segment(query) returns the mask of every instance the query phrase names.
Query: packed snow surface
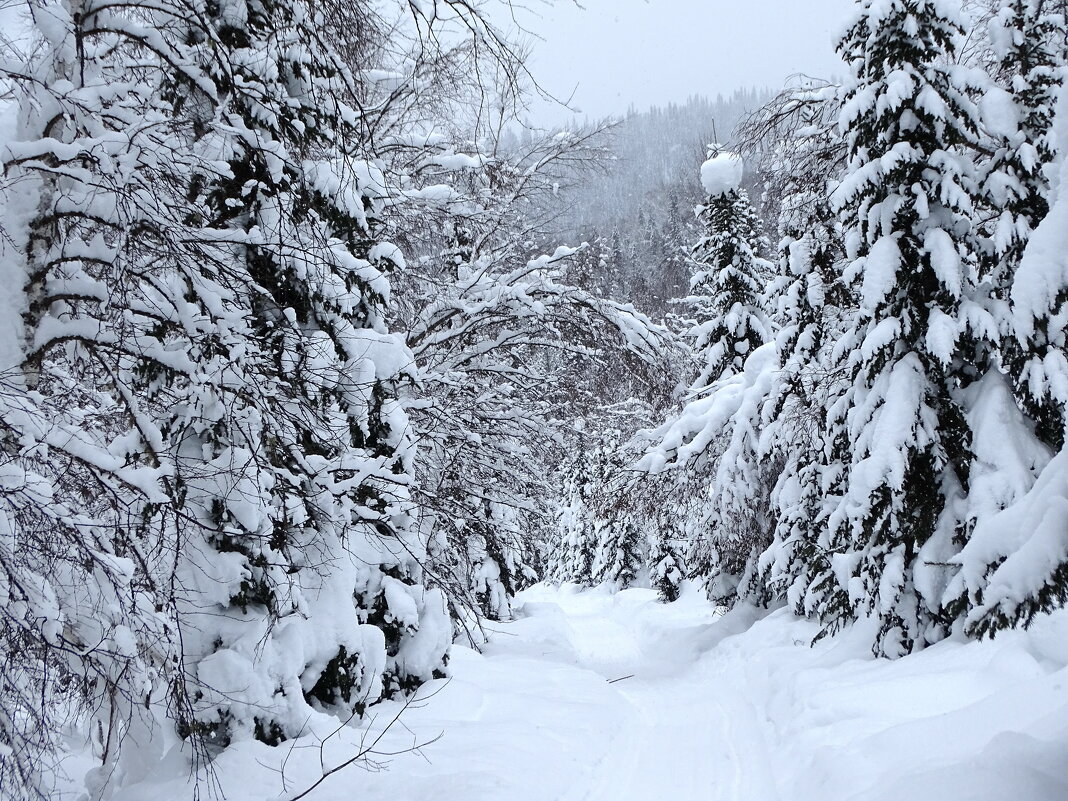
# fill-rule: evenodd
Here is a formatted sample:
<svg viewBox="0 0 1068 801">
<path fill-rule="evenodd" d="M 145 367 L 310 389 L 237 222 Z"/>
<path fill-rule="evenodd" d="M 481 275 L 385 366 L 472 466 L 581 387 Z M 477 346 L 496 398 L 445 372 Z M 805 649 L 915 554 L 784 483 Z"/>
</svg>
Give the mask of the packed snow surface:
<svg viewBox="0 0 1068 801">
<path fill-rule="evenodd" d="M 672 798 L 676 801 L 898 801 L 904 797 L 918 801 L 1064 801 L 1068 791 L 1068 611 L 1038 620 L 1029 632 L 1006 632 L 992 642 L 947 641 L 896 661 L 873 658 L 867 648 L 873 635 L 859 628 L 809 647 L 817 629 L 782 610 L 769 613 L 741 607 L 721 617 L 692 586 L 676 604 L 660 605 L 649 590 L 607 591 L 539 586 L 521 594 L 517 621 L 492 624 L 491 642 L 482 652 L 454 647 L 450 680 L 433 682 L 420 691 L 428 700 L 407 710 L 376 746 L 378 770 L 351 767 L 327 779 L 307 798 L 316 801 L 602 801 Z M 254 742 L 231 747 L 216 763 L 220 789 L 230 801 L 290 799 L 321 775 L 319 748 L 311 737 L 273 749 Z M 377 736 L 399 707 L 391 703 L 366 730 L 347 729 L 322 750 L 323 763 L 328 769 Z M 118 801 L 188 799 L 192 788 L 175 764 L 174 780 L 143 784 L 117 796 Z M 322 737 L 334 730 L 325 717 L 310 724 Z M 418 751 L 388 756 L 440 736 Z M 283 793 L 279 768 L 283 760 L 289 793 Z"/>
<path fill-rule="evenodd" d="M 739 155 L 725 151 L 721 151 L 704 162 L 701 168 L 701 177 L 702 185 L 706 193 L 711 196 L 717 196 L 725 194 L 740 187 L 744 173 L 744 161 Z"/>
</svg>

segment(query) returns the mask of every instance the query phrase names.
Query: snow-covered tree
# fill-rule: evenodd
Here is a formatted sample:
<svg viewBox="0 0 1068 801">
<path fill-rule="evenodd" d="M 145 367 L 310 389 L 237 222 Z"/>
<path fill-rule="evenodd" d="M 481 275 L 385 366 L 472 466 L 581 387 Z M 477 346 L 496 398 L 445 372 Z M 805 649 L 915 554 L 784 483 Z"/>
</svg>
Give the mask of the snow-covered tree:
<svg viewBox="0 0 1068 801">
<path fill-rule="evenodd" d="M 4 312 L 0 444 L 4 489 L 0 502 L 3 611 L 2 642 L 4 712 L 0 716 L 0 783 L 16 797 L 47 797 L 46 779 L 62 746 L 63 722 L 73 716 L 93 731 L 93 753 L 100 759 L 87 788 L 95 798 L 120 774 L 158 756 L 158 730 L 171 704 L 189 703 L 182 682 L 182 651 L 174 633 L 173 563 L 178 547 L 168 520 L 175 511 L 162 483 L 170 470 L 158 454 L 158 424 L 133 395 L 136 373 L 160 363 L 185 366 L 185 360 L 159 340 L 168 320 L 157 303 L 175 256 L 199 257 L 198 246 L 186 247 L 184 219 L 189 209 L 182 180 L 193 156 L 181 147 L 182 127 L 159 97 L 159 53 L 138 43 L 128 15 L 100 16 L 95 5 L 34 4 L 36 49 L 4 62 L 4 79 L 12 88 L 20 119 L 3 150 L 4 292 L 11 300 Z M 139 69 L 129 63 L 136 57 L 145 58 Z"/>
<path fill-rule="evenodd" d="M 556 580 L 588 585 L 592 583 L 597 550 L 597 539 L 591 505 L 594 501 L 600 456 L 599 452 L 589 453 L 583 447 L 563 472 L 562 508 L 559 519 L 559 543 L 554 574 Z"/>
<path fill-rule="evenodd" d="M 1033 230 L 1048 212 L 1050 188 L 1046 167 L 1054 156 L 1054 146 L 1051 137 L 1059 75 L 1060 59 L 1054 49 L 1053 34 L 1060 20 L 1043 11 L 1043 4 L 1034 0 L 1006 0 L 1005 5 L 990 24 L 993 51 L 998 60 L 996 65 L 998 85 L 987 90 L 981 103 L 982 123 L 995 144 L 994 152 L 984 165 L 981 180 L 986 201 L 999 213 L 988 227 L 990 246 L 984 277 L 990 279 L 998 291 L 1003 293 L 1011 282 L 1011 275 Z"/>
<path fill-rule="evenodd" d="M 767 481 L 761 476 L 764 453 L 760 442 L 766 420 L 765 406 L 777 362 L 773 348 L 767 345 L 774 332 L 763 306 L 765 284 L 773 273 L 773 266 L 757 255 L 763 244 L 759 224 L 741 184 L 745 166 L 738 155 L 716 150 L 701 168 L 701 179 L 709 201 L 697 211 L 707 227 L 706 235 L 695 247 L 691 257 L 695 268 L 689 301 L 694 304 L 698 323 L 689 332 L 701 373 L 690 387 L 691 397 L 676 419 L 652 433 L 652 452 L 640 461 L 641 468 L 656 474 L 669 467 L 695 471 L 707 481 L 701 506 L 685 557 L 690 576 L 706 579 L 708 589 L 719 601 L 734 598 L 741 580 L 748 584 L 755 558 L 767 545 L 769 530 Z"/>
<path fill-rule="evenodd" d="M 316 709 L 350 715 L 440 673 L 450 636 L 442 595 L 419 586 L 421 552 L 410 528 L 411 441 L 395 387 L 410 374 L 412 355 L 385 325 L 390 286 L 383 272 L 403 265 L 398 250 L 380 238 L 385 189 L 365 137 L 356 81 L 307 6 L 299 1 L 207 7 L 38 3 L 33 14 L 43 45 L 20 65 L 4 62 L 22 113 L 16 141 L 5 141 L 4 240 L 24 326 L 19 346 L 5 349 L 4 446 L 4 588 L 3 660 L 16 704 L 2 721 L 4 782 L 35 793 L 41 756 L 60 747 L 53 711 L 92 717 L 93 746 L 103 763 L 88 780 L 94 799 L 142 776 L 161 754 L 160 725 L 174 726 L 200 756 L 235 739 L 254 737 L 270 743 L 298 734 Z"/>
<path fill-rule="evenodd" d="M 946 593 L 947 602 L 964 622 L 968 634 L 993 635 L 1004 629 L 1029 626 L 1038 615 L 1068 604 L 1068 555 L 1064 535 L 1064 448 L 1057 452 L 1049 448 L 1049 428 L 1042 427 L 1043 415 L 1033 418 L 1034 406 L 1013 397 L 1013 389 L 1004 376 L 992 373 L 980 386 L 969 388 L 973 396 L 970 413 L 976 437 L 970 506 L 975 528 L 955 562 L 961 567 Z M 1013 275 L 1012 299 L 1017 320 L 1049 319 L 1051 332 L 1056 331 L 1044 358 L 1032 362 L 1036 370 L 1045 370 L 1049 380 L 1047 402 L 1056 401 L 1064 376 L 1064 331 L 1068 313 L 1068 266 L 1065 234 L 1068 211 L 1064 196 L 1065 162 L 1057 164 L 1060 180 L 1050 195 L 1051 209 L 1028 235 L 1020 262 Z M 1057 118 L 1050 138 L 1064 136 L 1067 120 Z M 1061 103 L 1067 90 L 1060 89 Z"/>
<path fill-rule="evenodd" d="M 579 164 L 599 151 L 591 142 L 597 131 L 563 131 L 531 136 L 523 146 L 505 147 L 494 127 L 476 142 L 452 142 L 442 137 L 426 148 L 403 190 L 405 216 L 436 219 L 445 236 L 417 242 L 424 256 L 411 259 L 398 288 L 398 302 L 417 369 L 418 389 L 410 407 L 413 429 L 421 447 L 416 494 L 423 536 L 431 542 L 429 572 L 451 597 L 454 613 L 466 606 L 476 612 L 475 594 L 485 598 L 486 569 L 502 583 L 489 595 L 510 597 L 521 583 L 533 579 L 539 561 L 537 536 L 556 515 L 550 478 L 567 426 L 600 390 L 599 382 L 610 365 L 626 364 L 632 383 L 643 384 L 669 344 L 667 332 L 628 306 L 585 290 L 572 281 L 606 256 L 598 246 L 557 247 L 547 256 L 531 252 L 531 242 L 545 221 L 537 209 L 550 203 L 564 167 L 573 175 Z M 589 564 L 574 574 L 579 581 L 593 580 Z"/>
<path fill-rule="evenodd" d="M 394 395 L 412 357 L 384 325 L 390 287 L 383 273 L 403 264 L 395 246 L 377 240 L 385 187 L 361 147 L 352 78 L 302 2 L 231 5 L 211 9 L 191 48 L 212 83 L 175 86 L 176 105 L 195 108 L 220 98 L 198 147 L 222 155 L 220 166 L 191 175 L 189 193 L 198 203 L 203 234 L 228 243 L 219 259 L 242 288 L 231 287 L 225 316 L 212 315 L 211 297 L 197 298 L 206 324 L 225 329 L 218 349 L 192 344 L 191 360 L 214 362 L 203 374 L 149 377 L 141 392 L 153 393 L 168 417 L 162 424 L 165 446 L 173 452 L 180 505 L 189 520 L 181 579 L 198 590 L 183 599 L 183 640 L 197 699 L 184 732 L 224 745 L 235 737 L 253 736 L 272 744 L 299 732 L 307 703 L 349 715 L 438 674 L 448 643 L 442 598 L 419 585 L 419 553 L 405 516 L 412 455 L 405 417 Z M 292 655 L 275 646 L 308 626 L 301 669 L 291 674 Z M 437 639 L 422 661 L 410 657 L 410 642 Z M 264 677 L 245 691 L 230 690 L 239 675 Z M 225 359 L 236 351 L 242 358 L 228 368 Z"/>
<path fill-rule="evenodd" d="M 605 475 L 594 510 L 594 526 L 597 543 L 597 552 L 594 567 L 594 583 L 609 582 L 619 589 L 625 589 L 634 585 L 642 574 L 646 563 L 647 533 L 635 504 L 634 491 L 628 473 L 624 471 L 624 451 L 609 440 Z"/>
<path fill-rule="evenodd" d="M 760 301 L 771 266 L 760 255 L 763 245 L 759 221 L 741 184 L 745 165 L 739 156 L 716 148 L 701 168 L 702 184 L 708 196 L 706 203 L 696 211 L 705 228 L 704 235 L 691 251 L 692 274 L 689 299 L 698 323 L 688 332 L 699 363 L 699 373 L 692 386 L 695 392 L 722 378 L 740 372 L 748 354 L 771 338 L 771 327 Z"/>
<path fill-rule="evenodd" d="M 854 331 L 837 345 L 852 384 L 828 409 L 829 444 L 841 470 L 824 479 L 831 493 L 840 496 L 816 548 L 834 553 L 825 573 L 812 581 L 822 597 L 813 600 L 828 631 L 857 616 L 874 615 L 880 622 L 876 649 L 889 655 L 906 652 L 942 637 L 947 627 L 940 601 L 946 578 L 944 565 L 957 549 L 953 502 L 967 491 L 972 438 L 956 388 L 967 367 L 958 356 L 957 341 L 968 325 L 959 314 L 961 299 L 968 289 L 973 258 L 968 248 L 976 193 L 975 170 L 967 148 L 977 141 L 978 110 L 950 64 L 962 31 L 954 13 L 942 0 L 867 0 L 838 47 L 854 74 L 840 115 L 849 150 L 848 172 L 832 196 L 841 216 L 860 289 L 860 313 Z"/>
<path fill-rule="evenodd" d="M 648 556 L 646 565 L 651 587 L 656 590 L 660 599 L 668 603 L 678 599 L 686 573 L 683 559 L 678 547 L 677 538 L 678 529 L 671 513 L 665 511 L 652 523 L 649 538 Z"/>
<path fill-rule="evenodd" d="M 756 578 L 757 558 L 769 546 L 772 527 L 769 498 L 782 463 L 766 446 L 774 440 L 767 429 L 779 368 L 774 343 L 768 343 L 755 350 L 746 361 L 742 372 L 717 381 L 698 396 L 686 402 L 674 418 L 645 435 L 649 443 L 636 468 L 669 482 L 674 475 L 674 491 L 681 499 L 664 492 L 663 502 L 678 504 L 672 512 L 681 518 L 689 543 L 686 558 L 688 576 L 705 580 L 708 592 L 719 601 L 730 604 L 740 595 L 764 601 Z"/>
<path fill-rule="evenodd" d="M 1064 22 L 1045 11 L 1042 3 L 1035 0 L 1008 0 L 991 23 L 991 37 L 1002 86 L 989 89 L 982 102 L 983 122 L 994 143 L 994 154 L 985 162 L 982 179 L 985 200 L 993 210 L 993 221 L 985 227 L 985 248 L 982 277 L 989 286 L 1000 335 L 1003 360 L 1014 378 L 1017 397 L 1029 417 L 1034 420 L 1039 437 L 1056 450 L 1064 444 L 1066 394 L 1062 387 L 1068 383 L 1062 329 L 1052 305 L 1035 308 L 1025 301 L 1026 283 L 1015 289 L 1016 272 L 1031 233 L 1049 211 L 1050 179 L 1047 169 L 1054 156 L 1052 125 L 1064 56 L 1056 49 L 1055 34 Z M 1022 300 L 1009 309 L 1012 293 L 1019 291 Z"/>
<path fill-rule="evenodd" d="M 766 452 L 775 454 L 781 465 L 770 499 L 773 528 L 771 544 L 760 557 L 757 576 L 750 579 L 751 588 L 766 600 L 788 597 L 791 587 L 807 583 L 799 576 L 811 569 L 812 547 L 824 518 L 823 468 L 825 407 L 836 377 L 828 365 L 828 353 L 852 314 L 851 290 L 841 275 L 844 253 L 841 232 L 829 198 L 846 159 L 845 143 L 837 128 L 841 100 L 837 86 L 815 86 L 808 83 L 785 90 L 748 120 L 740 134 L 747 152 L 753 153 L 766 184 L 765 203 L 778 210 L 779 248 L 778 274 L 766 289 L 767 304 L 778 327 L 775 342 L 782 368 L 774 384 L 767 435 L 775 440 L 765 445 Z"/>
</svg>

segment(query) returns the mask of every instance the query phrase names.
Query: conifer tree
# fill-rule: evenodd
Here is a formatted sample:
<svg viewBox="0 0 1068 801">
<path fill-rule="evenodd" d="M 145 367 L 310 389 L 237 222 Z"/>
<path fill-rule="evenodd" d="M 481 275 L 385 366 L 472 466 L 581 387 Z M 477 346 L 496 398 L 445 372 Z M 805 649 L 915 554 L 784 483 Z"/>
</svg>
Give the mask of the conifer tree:
<svg viewBox="0 0 1068 801">
<path fill-rule="evenodd" d="M 717 150 L 702 168 L 708 200 L 697 211 L 698 220 L 705 226 L 705 234 L 691 250 L 692 273 L 690 288 L 697 324 L 688 333 L 698 358 L 700 373 L 692 385 L 695 392 L 722 378 L 740 372 L 747 356 L 771 338 L 770 325 L 759 301 L 771 266 L 759 256 L 765 244 L 760 232 L 761 225 L 741 184 L 743 165 L 739 156 Z"/>
<path fill-rule="evenodd" d="M 817 604 L 828 632 L 854 616 L 873 615 L 881 622 L 875 649 L 890 656 L 910 651 L 943 636 L 948 623 L 939 604 L 946 579 L 943 566 L 956 550 L 952 500 L 967 491 L 971 436 L 957 392 L 961 375 L 974 366 L 962 363 L 956 344 L 966 324 L 957 317 L 961 297 L 968 288 L 971 254 L 968 249 L 976 189 L 974 168 L 966 149 L 977 140 L 977 112 L 967 91 L 945 65 L 951 63 L 962 28 L 942 0 L 864 0 L 859 18 L 838 45 L 854 76 L 841 113 L 849 151 L 848 173 L 834 194 L 860 281 L 861 312 L 852 334 L 840 344 L 853 385 L 830 406 L 831 450 L 842 466 L 831 478 L 830 491 L 841 496 L 828 521 L 829 538 L 817 546 L 834 552 L 833 565 L 812 583 L 822 588 Z"/>
<path fill-rule="evenodd" d="M 674 536 L 677 530 L 669 513 L 661 512 L 650 533 L 647 567 L 651 587 L 656 590 L 661 601 L 669 603 L 678 599 L 685 576 L 685 567 Z"/>
<path fill-rule="evenodd" d="M 1050 162 L 1046 171 L 1030 169 L 1050 156 L 1052 144 L 1062 140 L 1066 121 L 1053 115 L 1053 106 L 1064 102 L 1065 87 L 1058 87 L 1060 72 L 1053 67 L 1062 57 L 1050 43 L 1060 27 L 1041 13 L 1046 4 L 1008 2 L 996 19 L 1002 71 L 1014 103 L 1001 115 L 986 114 L 1012 124 L 1004 127 L 987 178 L 987 187 L 1001 188 L 1000 194 L 988 190 L 986 199 L 999 213 L 987 253 L 994 264 L 994 295 L 1003 303 L 1005 284 L 1011 284 L 1009 322 L 1002 346 L 1016 398 L 998 375 L 976 390 L 984 426 L 975 430 L 987 453 L 977 450 L 976 478 L 970 505 L 986 509 L 977 515 L 968 541 L 955 561 L 961 567 L 947 591 L 947 602 L 963 620 L 965 631 L 974 636 L 992 636 L 1005 629 L 1029 626 L 1037 616 L 1068 604 L 1068 552 L 1063 539 L 1064 465 L 1064 412 L 1068 389 L 1068 362 L 1065 355 L 1065 323 L 1068 318 L 1068 281 L 1063 234 L 1068 213 L 1064 193 L 1064 162 Z M 986 479 L 991 464 L 1000 469 Z M 1048 186 L 1046 178 L 1061 178 Z"/>
<path fill-rule="evenodd" d="M 686 542 L 684 560 L 687 570 L 686 577 L 690 579 L 703 579 L 710 575 L 714 568 L 714 559 L 710 542 L 710 533 L 705 526 L 701 526 L 701 530 L 693 532 Z"/>
<path fill-rule="evenodd" d="M 842 236 L 828 196 L 838 178 L 845 148 L 838 130 L 839 99 L 836 86 L 785 91 L 747 124 L 746 135 L 754 140 L 751 147 L 762 147 L 772 152 L 766 170 L 779 207 L 780 254 L 778 275 L 767 291 L 778 330 L 775 341 L 782 369 L 773 394 L 770 431 L 775 443 L 767 447 L 784 461 L 770 498 L 774 529 L 771 545 L 760 557 L 756 584 L 765 598 L 790 598 L 800 613 L 805 611 L 791 590 L 803 587 L 817 553 L 812 546 L 824 521 L 822 481 L 824 458 L 823 428 L 830 371 L 826 369 L 828 351 L 851 311 L 852 299 L 840 272 L 844 255 Z"/>
<path fill-rule="evenodd" d="M 1035 423 L 1037 436 L 1056 451 L 1064 445 L 1068 392 L 1063 388 L 1068 377 L 1062 324 L 1057 318 L 1056 305 L 1068 302 L 1065 296 L 1051 303 L 1032 305 L 1026 278 L 1016 284 L 1016 271 L 1032 232 L 1049 211 L 1050 188 L 1047 168 L 1054 158 L 1052 127 L 1063 62 L 1055 44 L 1061 21 L 1045 11 L 1037 0 L 1008 0 L 992 24 L 1000 77 L 1007 90 L 1007 98 L 991 91 L 986 104 L 986 126 L 995 143 L 995 152 L 984 167 L 983 181 L 984 199 L 995 211 L 994 221 L 986 227 L 985 257 L 982 274 L 995 301 L 994 314 L 999 327 L 1003 360 L 1012 375 L 1021 407 Z"/>
<path fill-rule="evenodd" d="M 596 583 L 609 582 L 619 589 L 625 589 L 634 585 L 646 561 L 646 546 L 644 533 L 635 520 L 624 491 L 618 486 L 610 490 L 607 499 L 598 507 L 596 525 L 598 551 L 594 570 Z"/>
<path fill-rule="evenodd" d="M 594 502 L 594 474 L 597 456 L 582 449 L 565 470 L 562 497 L 564 502 L 559 521 L 559 551 L 556 555 L 556 565 L 553 572 L 555 579 L 585 585 L 592 583 L 597 543 L 590 505 Z"/>
<path fill-rule="evenodd" d="M 993 92 L 984 100 L 983 119 L 988 133 L 995 141 L 996 149 L 983 168 L 981 179 L 984 198 L 999 214 L 986 231 L 991 240 L 983 277 L 990 278 L 1000 293 L 1006 288 L 1032 231 L 1049 211 L 1050 179 L 1044 168 L 1053 160 L 1052 127 L 1060 75 L 1060 59 L 1055 49 L 1055 38 L 1059 20 L 1043 10 L 1043 3 L 1032 0 L 1004 0 L 1005 4 L 991 24 L 995 54 L 998 58 L 996 79 L 1004 89 L 1003 93 Z"/>
</svg>

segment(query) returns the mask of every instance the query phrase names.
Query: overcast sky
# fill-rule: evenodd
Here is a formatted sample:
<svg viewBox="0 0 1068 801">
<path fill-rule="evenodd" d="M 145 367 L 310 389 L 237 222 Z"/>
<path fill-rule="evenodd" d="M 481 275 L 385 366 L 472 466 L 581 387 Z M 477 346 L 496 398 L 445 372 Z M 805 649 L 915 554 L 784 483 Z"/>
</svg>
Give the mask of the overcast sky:
<svg viewBox="0 0 1068 801">
<path fill-rule="evenodd" d="M 639 110 L 699 94 L 711 96 L 750 86 L 779 88 L 789 75 L 800 72 L 824 78 L 841 75 L 844 68 L 834 52 L 834 41 L 853 15 L 854 0 L 582 0 L 582 9 L 571 0 L 558 0 L 550 6 L 535 4 L 530 12 L 519 14 L 524 26 L 543 38 L 533 42 L 532 72 L 546 89 L 564 99 L 575 91 L 572 103 L 592 118 L 621 114 L 633 103 Z"/>
</svg>

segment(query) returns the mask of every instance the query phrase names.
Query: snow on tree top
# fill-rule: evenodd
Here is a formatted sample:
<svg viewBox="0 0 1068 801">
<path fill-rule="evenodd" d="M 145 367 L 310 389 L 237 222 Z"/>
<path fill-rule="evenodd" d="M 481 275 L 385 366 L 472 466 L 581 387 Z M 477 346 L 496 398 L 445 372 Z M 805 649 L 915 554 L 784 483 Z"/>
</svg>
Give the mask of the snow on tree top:
<svg viewBox="0 0 1068 801">
<path fill-rule="evenodd" d="M 744 171 L 744 161 L 739 155 L 725 151 L 720 151 L 705 161 L 701 168 L 701 180 L 706 193 L 712 196 L 723 195 L 740 187 Z"/>
</svg>

